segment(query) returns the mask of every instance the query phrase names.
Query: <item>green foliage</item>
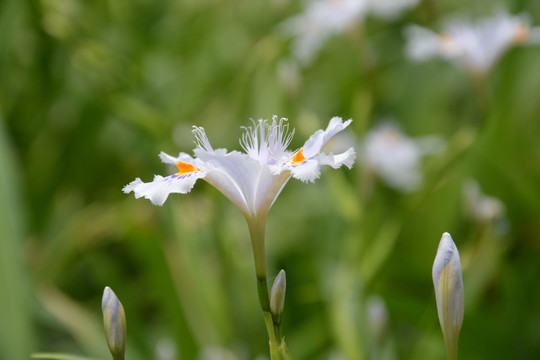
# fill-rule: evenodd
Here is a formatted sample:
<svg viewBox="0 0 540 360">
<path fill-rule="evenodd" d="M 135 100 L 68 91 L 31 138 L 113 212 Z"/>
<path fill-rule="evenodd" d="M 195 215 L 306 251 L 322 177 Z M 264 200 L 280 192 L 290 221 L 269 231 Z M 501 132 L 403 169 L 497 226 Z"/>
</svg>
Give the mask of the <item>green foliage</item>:
<svg viewBox="0 0 540 360">
<path fill-rule="evenodd" d="M 469 9 L 470 1 L 426 1 L 394 21 L 368 18 L 365 23 L 329 39 L 311 65 L 297 70 L 296 77 L 279 75 L 284 61 L 290 54 L 290 41 L 275 26 L 301 10 L 300 2 L 190 0 L 146 1 L 4 0 L 0 8 L 0 359 L 28 359 L 33 352 L 69 353 L 108 360 L 100 310 L 102 288 L 111 286 L 124 304 L 127 322 L 127 359 L 209 359 L 218 350 L 223 358 L 251 359 L 269 350 L 258 301 L 248 229 L 239 211 L 216 190 L 201 180 L 189 195 L 172 195 L 162 208 L 121 193 L 122 187 L 138 176 L 145 181 L 170 171 L 156 158 L 159 151 L 189 153 L 193 147 L 191 125 L 204 126 L 214 146 L 239 149 L 240 126 L 249 125 L 249 118 L 287 117 L 296 129 L 294 148 L 335 115 L 354 119 L 350 129 L 360 140 L 378 121 L 391 116 L 411 137 L 438 133 L 448 141 L 446 151 L 425 160 L 423 188 L 407 195 L 387 187 L 357 164 L 352 171 L 326 171 L 314 185 L 291 180 L 270 211 L 267 227 L 267 263 L 270 284 L 281 268 L 287 272 L 287 297 L 280 321 L 293 359 L 326 359 L 338 353 L 349 359 L 444 359 L 444 345 L 437 318 L 431 268 L 442 232 L 450 232 L 461 253 L 465 293 L 465 315 L 460 340 L 460 359 L 540 359 L 540 172 L 540 66 L 540 46 L 517 47 L 506 53 L 482 84 L 476 84 L 459 68 L 440 60 L 419 64 L 408 61 L 403 54 L 403 26 L 413 22 L 434 28 L 451 13 L 492 13 L 489 0 Z M 485 192 L 502 200 L 506 207 L 505 222 L 484 224 L 467 219 L 463 210 L 462 184 L 468 178 L 476 178 Z M 374 295 L 385 300 L 388 315 L 378 332 L 369 317 L 368 304 Z M 504 3 L 513 13 L 529 12 L 533 24 L 540 24 L 540 9 L 537 1 L 508 1 Z M 65 355 L 35 354 L 36 358 L 79 359 Z"/>
</svg>

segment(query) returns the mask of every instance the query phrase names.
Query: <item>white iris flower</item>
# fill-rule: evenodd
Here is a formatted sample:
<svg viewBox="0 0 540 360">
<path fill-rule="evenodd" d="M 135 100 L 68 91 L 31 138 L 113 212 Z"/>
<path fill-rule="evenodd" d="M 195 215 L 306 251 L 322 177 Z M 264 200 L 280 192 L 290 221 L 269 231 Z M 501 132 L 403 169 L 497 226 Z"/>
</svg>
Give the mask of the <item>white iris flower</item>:
<svg viewBox="0 0 540 360">
<path fill-rule="evenodd" d="M 202 127 L 194 127 L 193 132 L 196 138 L 196 146 L 193 157 L 185 153 L 181 153 L 176 157 L 161 152 L 159 156 L 164 163 L 175 164 L 178 169 L 177 173 L 164 177 L 157 174 L 152 182 L 145 183 L 138 178 L 123 188 L 124 193 L 134 192 L 136 198 L 144 197 L 156 205 L 162 205 L 170 193 L 189 193 L 196 181 L 202 178 L 219 190 L 239 208 L 247 219 L 259 217 L 264 218 L 284 186 L 291 177 L 307 182 L 312 182 L 320 176 L 320 165 L 328 165 L 336 169 L 344 165 L 351 169 L 356 155 L 353 147 L 338 155 L 321 153 L 322 146 L 333 136 L 347 127 L 352 120 L 343 121 L 338 117 L 332 118 L 326 129 L 316 131 L 301 148 L 295 151 L 288 151 L 287 148 L 295 131 L 290 131 L 286 118 L 279 119 L 275 115 L 272 121 L 260 120 L 251 127 L 244 127 L 245 132 L 241 138 L 240 143 L 245 152 L 235 151 L 228 152 L 224 149 L 213 149 Z"/>
<path fill-rule="evenodd" d="M 505 12 L 501 12 L 491 17 L 473 21 L 462 19 L 455 19 L 447 22 L 440 34 L 416 25 L 409 26 L 405 31 L 407 42 L 405 51 L 410 59 L 422 61 L 435 57 L 442 57 L 446 59 L 454 60 L 474 74 L 483 74 L 489 71 L 506 50 L 515 45 L 525 43 L 540 43 L 540 27 L 531 28 L 529 19 L 522 15 L 511 15 Z"/>
<path fill-rule="evenodd" d="M 279 25 L 285 32 L 293 37 L 293 50 L 295 58 L 305 65 L 310 63 L 327 38 L 334 34 L 342 33 L 363 17 L 367 9 L 367 2 L 364 0 L 317 0 L 308 3 L 304 12 L 288 19 Z"/>
<path fill-rule="evenodd" d="M 293 38 L 292 48 L 294 57 L 303 65 L 308 65 L 313 59 L 326 40 L 333 35 L 343 33 L 358 23 L 362 23 L 369 13 L 379 17 L 390 19 L 397 17 L 406 9 L 417 4 L 419 0 L 315 0 L 307 2 L 304 12 L 290 18 L 281 23 L 279 27 L 282 31 Z"/>
<path fill-rule="evenodd" d="M 417 138 L 412 138 L 403 133 L 394 123 L 387 122 L 378 125 L 367 133 L 363 143 L 361 154 L 361 160 L 368 169 L 378 175 L 387 185 L 401 191 L 408 192 L 416 190 L 420 186 L 422 178 L 421 161 L 424 156 L 437 153 L 444 149 L 445 145 L 444 141 L 439 137 L 434 135 Z"/>
</svg>

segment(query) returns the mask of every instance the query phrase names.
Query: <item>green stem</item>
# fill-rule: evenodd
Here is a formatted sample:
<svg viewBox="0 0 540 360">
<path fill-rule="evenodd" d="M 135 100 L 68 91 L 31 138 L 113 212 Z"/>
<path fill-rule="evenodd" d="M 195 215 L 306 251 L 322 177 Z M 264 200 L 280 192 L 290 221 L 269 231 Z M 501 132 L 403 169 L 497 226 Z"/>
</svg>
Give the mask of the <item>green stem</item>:
<svg viewBox="0 0 540 360">
<path fill-rule="evenodd" d="M 246 216 L 250 233 L 257 280 L 257 291 L 261 308 L 263 312 L 264 319 L 269 339 L 270 352 L 271 360 L 290 360 L 290 355 L 287 347 L 281 333 L 281 323 L 279 315 L 273 316 L 270 309 L 270 301 L 268 289 L 265 262 L 265 230 L 266 216 L 254 216 L 250 217 Z"/>
<path fill-rule="evenodd" d="M 265 228 L 266 216 L 247 218 L 246 216 L 250 233 L 257 280 L 257 290 L 259 301 L 263 314 L 267 331 L 269 337 L 270 343 L 278 344 L 275 333 L 273 318 L 270 310 L 266 271 L 265 264 Z"/>
<path fill-rule="evenodd" d="M 281 319 L 281 315 L 279 315 L 273 314 L 272 318 L 273 322 L 274 331 L 276 339 L 282 339 L 282 334 Z"/>
<path fill-rule="evenodd" d="M 264 279 L 265 288 L 264 293 L 266 293 L 266 302 L 269 303 L 268 296 L 268 291 L 266 287 L 265 246 L 265 228 L 266 216 L 254 216 L 250 217 L 246 216 L 251 238 L 251 241 L 254 258 L 256 274 L 258 281 L 259 298 L 263 293 L 259 287 L 259 279 Z M 261 304 L 262 306 L 262 299 Z"/>
<path fill-rule="evenodd" d="M 276 340 L 272 316 L 269 305 L 269 299 L 266 276 L 263 277 L 259 276 L 257 278 L 257 286 L 259 301 L 263 314 L 268 335 L 271 343 L 277 343 L 277 338 Z"/>
<path fill-rule="evenodd" d="M 446 344 L 446 350 L 447 360 L 457 360 L 457 341 L 454 346 L 454 344 Z"/>
</svg>

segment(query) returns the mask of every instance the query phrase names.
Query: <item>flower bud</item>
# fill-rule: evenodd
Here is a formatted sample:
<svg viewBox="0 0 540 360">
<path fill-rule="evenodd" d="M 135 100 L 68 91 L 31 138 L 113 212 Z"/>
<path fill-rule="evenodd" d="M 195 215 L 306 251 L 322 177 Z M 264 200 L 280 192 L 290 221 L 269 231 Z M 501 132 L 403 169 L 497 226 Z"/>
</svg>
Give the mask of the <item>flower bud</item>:
<svg viewBox="0 0 540 360">
<path fill-rule="evenodd" d="M 433 266 L 433 279 L 437 305 L 438 315 L 445 342 L 446 351 L 448 360 L 457 359 L 458 340 L 463 320 L 464 312 L 464 298 L 462 274 L 459 253 L 449 233 L 445 232 L 442 236 L 437 252 Z"/>
<path fill-rule="evenodd" d="M 126 342 L 126 322 L 124 308 L 113 291 L 109 287 L 105 287 L 102 300 L 102 311 L 103 315 L 105 332 L 108 345 L 109 348 L 114 360 L 123 360 L 124 358 Z"/>
<path fill-rule="evenodd" d="M 283 312 L 285 295 L 286 291 L 286 276 L 284 270 L 281 270 L 278 274 L 274 282 L 271 290 L 270 301 L 270 307 L 271 311 L 274 316 L 279 315 Z"/>
</svg>

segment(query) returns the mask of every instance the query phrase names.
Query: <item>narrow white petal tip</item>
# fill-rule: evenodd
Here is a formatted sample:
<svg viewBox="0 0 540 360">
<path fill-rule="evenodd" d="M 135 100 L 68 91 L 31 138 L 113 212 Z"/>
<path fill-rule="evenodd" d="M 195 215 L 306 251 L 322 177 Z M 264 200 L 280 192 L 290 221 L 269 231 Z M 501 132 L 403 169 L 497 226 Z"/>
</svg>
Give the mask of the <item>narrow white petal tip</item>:
<svg viewBox="0 0 540 360">
<path fill-rule="evenodd" d="M 328 128 L 330 128 L 340 125 L 342 125 L 344 130 L 352 121 L 352 119 L 348 119 L 344 123 L 342 118 L 337 116 L 333 116 L 335 117 L 332 117 L 329 123 Z"/>
<path fill-rule="evenodd" d="M 142 183 L 141 179 L 140 178 L 136 178 L 136 179 L 127 185 L 123 187 L 122 191 L 126 194 L 128 194 L 133 191 L 136 186 Z"/>
<path fill-rule="evenodd" d="M 345 129 L 352 121 L 352 119 L 343 122 L 342 118 L 336 116 L 331 119 L 326 129 L 324 130 L 321 129 L 316 131 L 306 142 L 303 147 L 303 152 L 305 157 L 308 158 L 314 156 L 320 152 L 323 145 L 335 135 Z"/>
<path fill-rule="evenodd" d="M 322 154 L 319 157 L 319 163 L 322 165 L 326 165 L 330 166 L 335 169 L 339 168 L 344 165 L 348 168 L 351 169 L 354 164 L 356 157 L 356 150 L 352 147 L 346 151 L 340 154 L 335 155 L 331 154 L 330 155 Z"/>
<path fill-rule="evenodd" d="M 171 164 L 175 164 L 178 160 L 178 159 L 162 151 L 159 155 L 160 160 L 164 163 Z"/>
<path fill-rule="evenodd" d="M 181 175 L 176 174 L 165 177 L 156 174 L 152 182 L 144 183 L 138 178 L 123 188 L 124 193 L 134 192 L 136 199 L 143 197 L 150 200 L 155 205 L 162 206 L 170 193 L 179 193 L 184 194 L 190 192 L 196 181 L 207 174 L 203 171 L 198 170 L 193 172 Z"/>
<path fill-rule="evenodd" d="M 356 153 L 355 148 L 351 147 L 344 153 L 339 155 L 343 158 L 340 161 L 340 165 L 344 165 L 349 169 L 351 169 L 355 162 L 356 158 Z"/>
</svg>

